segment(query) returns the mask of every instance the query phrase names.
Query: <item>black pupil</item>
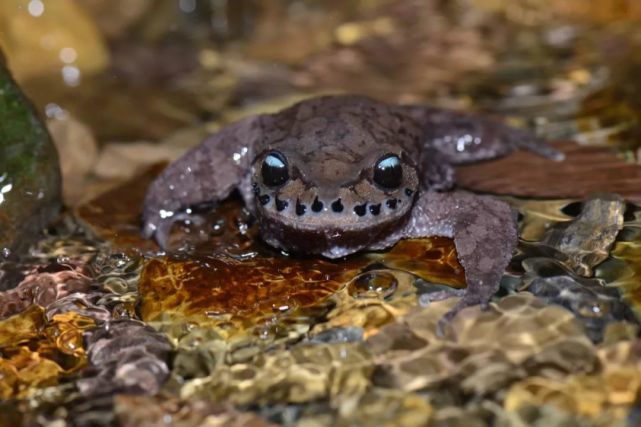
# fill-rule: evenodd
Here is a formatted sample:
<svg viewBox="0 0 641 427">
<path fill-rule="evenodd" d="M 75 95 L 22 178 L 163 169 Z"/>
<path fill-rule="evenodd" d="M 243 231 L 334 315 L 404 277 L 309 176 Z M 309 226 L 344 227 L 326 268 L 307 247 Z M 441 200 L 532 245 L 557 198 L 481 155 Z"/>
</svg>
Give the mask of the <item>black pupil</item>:
<svg viewBox="0 0 641 427">
<path fill-rule="evenodd" d="M 375 166 L 373 178 L 375 183 L 384 188 L 389 189 L 394 189 L 400 187 L 402 183 L 402 166 L 399 157 L 393 154 L 388 154 L 378 160 Z"/>
<path fill-rule="evenodd" d="M 276 187 L 284 184 L 289 178 L 287 166 L 284 156 L 277 152 L 272 152 L 266 156 L 263 162 L 261 171 L 263 180 L 266 186 Z"/>
</svg>

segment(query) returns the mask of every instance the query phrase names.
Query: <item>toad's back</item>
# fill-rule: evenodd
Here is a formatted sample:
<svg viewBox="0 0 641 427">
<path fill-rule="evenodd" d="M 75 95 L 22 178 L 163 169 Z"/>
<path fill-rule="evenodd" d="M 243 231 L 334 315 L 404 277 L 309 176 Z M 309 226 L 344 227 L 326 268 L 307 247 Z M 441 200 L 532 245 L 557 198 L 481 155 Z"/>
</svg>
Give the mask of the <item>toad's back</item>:
<svg viewBox="0 0 641 427">
<path fill-rule="evenodd" d="M 421 128 L 396 106 L 357 96 L 344 96 L 338 97 L 328 96 L 305 101 L 266 118 L 263 129 L 264 137 L 261 146 L 256 152 L 256 158 L 265 150 L 277 150 L 288 154 L 288 158 L 292 157 L 292 165 L 300 169 L 301 173 L 317 183 L 327 179 L 328 184 L 335 185 L 340 181 L 345 183 L 354 181 L 365 166 L 371 164 L 373 153 L 389 152 L 404 153 L 411 159 L 418 159 Z"/>
</svg>

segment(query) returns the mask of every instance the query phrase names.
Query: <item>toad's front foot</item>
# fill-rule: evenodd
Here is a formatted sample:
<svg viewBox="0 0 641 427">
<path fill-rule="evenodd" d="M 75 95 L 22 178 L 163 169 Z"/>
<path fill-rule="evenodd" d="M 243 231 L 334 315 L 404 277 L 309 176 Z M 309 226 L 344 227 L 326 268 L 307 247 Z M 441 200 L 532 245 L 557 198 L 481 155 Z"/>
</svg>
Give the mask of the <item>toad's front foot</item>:
<svg viewBox="0 0 641 427">
<path fill-rule="evenodd" d="M 440 331 L 461 309 L 474 305 L 486 305 L 499 288 L 500 280 L 517 244 L 517 214 L 507 203 L 490 197 L 474 195 L 470 193 L 457 191 L 449 193 L 426 192 L 419 197 L 412 212 L 412 216 L 401 237 L 416 238 L 438 235 L 453 238 L 456 247 L 458 258 L 465 271 L 467 286 L 462 298 L 451 311 L 447 313 L 439 324 Z"/>
</svg>

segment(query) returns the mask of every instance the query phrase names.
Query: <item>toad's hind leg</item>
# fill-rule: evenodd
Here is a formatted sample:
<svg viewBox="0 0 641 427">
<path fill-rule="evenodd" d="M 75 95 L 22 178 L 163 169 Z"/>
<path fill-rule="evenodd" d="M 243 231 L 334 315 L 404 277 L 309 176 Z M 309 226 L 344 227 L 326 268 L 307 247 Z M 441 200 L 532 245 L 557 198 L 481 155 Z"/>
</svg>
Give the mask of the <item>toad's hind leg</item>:
<svg viewBox="0 0 641 427">
<path fill-rule="evenodd" d="M 524 129 L 514 128 L 494 119 L 475 114 L 418 105 L 412 105 L 401 107 L 404 113 L 414 119 L 423 129 L 423 140 L 424 148 L 431 148 L 440 152 L 450 164 L 463 164 L 487 160 L 503 156 L 515 150 L 524 149 L 554 160 L 563 160 L 563 154 L 536 139 L 532 133 Z"/>
<path fill-rule="evenodd" d="M 459 260 L 465 271 L 467 289 L 459 302 L 444 318 L 438 326 L 441 330 L 456 313 L 466 307 L 479 304 L 486 305 L 499 288 L 500 280 L 517 244 L 517 214 L 507 203 L 490 197 L 457 191 L 449 193 L 426 192 L 419 197 L 412 212 L 412 216 L 408 224 L 402 232 L 404 238 L 414 238 L 438 235 L 453 238 Z"/>
</svg>

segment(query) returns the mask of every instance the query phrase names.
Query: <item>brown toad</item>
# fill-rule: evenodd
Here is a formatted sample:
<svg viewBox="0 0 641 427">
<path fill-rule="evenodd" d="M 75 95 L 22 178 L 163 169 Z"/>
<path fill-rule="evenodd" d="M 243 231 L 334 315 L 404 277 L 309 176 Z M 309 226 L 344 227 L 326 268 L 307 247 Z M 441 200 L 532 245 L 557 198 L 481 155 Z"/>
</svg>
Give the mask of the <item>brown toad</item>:
<svg viewBox="0 0 641 427">
<path fill-rule="evenodd" d="M 453 190 L 455 182 L 453 165 L 490 159 L 519 148 L 525 148 L 551 158 L 561 158 L 560 154 L 545 146 L 536 144 L 528 132 L 509 127 L 499 122 L 472 115 L 423 106 L 398 106 L 359 96 L 328 96 L 303 101 L 277 113 L 251 117 L 225 127 L 171 165 L 154 181 L 147 192 L 143 215 L 145 236 L 154 237 L 164 247 L 172 223 L 185 217 L 185 209 L 197 204 L 221 201 L 237 188 L 259 222 L 262 238 L 270 245 L 288 251 L 317 254 L 332 258 L 339 258 L 363 249 L 376 250 L 391 246 L 400 239 L 444 235 L 454 239 L 459 259 L 465 270 L 468 289 L 452 314 L 465 306 L 487 302 L 498 288 L 500 279 L 517 241 L 516 213 L 505 203 L 494 198 Z"/>
</svg>

